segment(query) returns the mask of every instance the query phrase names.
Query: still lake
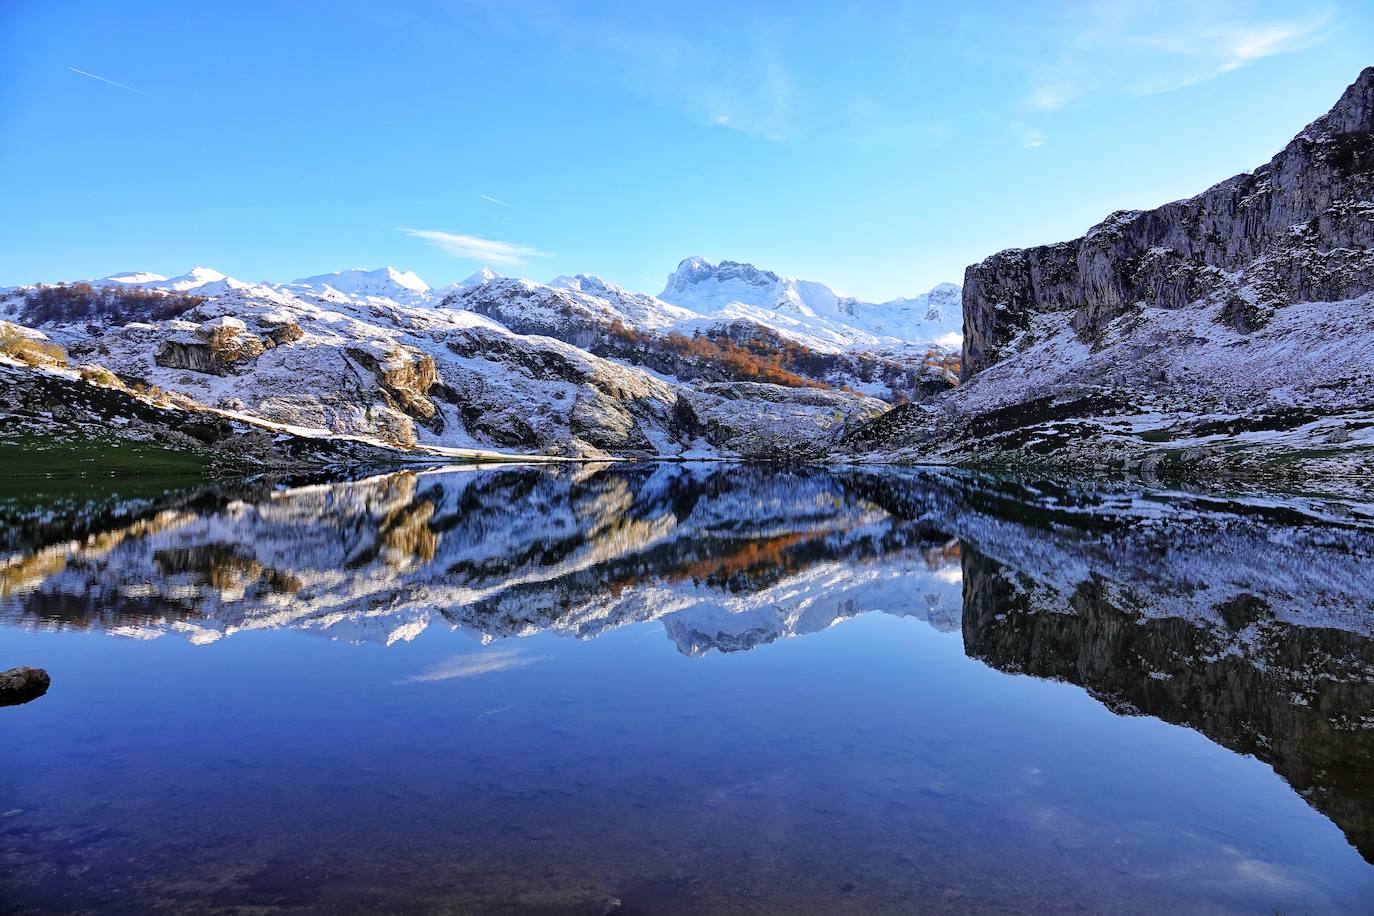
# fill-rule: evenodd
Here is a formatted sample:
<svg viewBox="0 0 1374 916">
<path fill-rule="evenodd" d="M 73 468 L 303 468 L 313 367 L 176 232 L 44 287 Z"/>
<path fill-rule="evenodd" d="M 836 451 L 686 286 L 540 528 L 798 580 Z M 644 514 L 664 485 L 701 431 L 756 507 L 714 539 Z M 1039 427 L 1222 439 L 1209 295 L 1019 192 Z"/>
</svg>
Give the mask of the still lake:
<svg viewBox="0 0 1374 916">
<path fill-rule="evenodd" d="M 441 468 L 341 480 L 261 480 L 142 492 L 20 493 L 3 504 L 0 666 L 41 665 L 53 676 L 47 696 L 0 711 L 0 912 L 199 912 L 786 913 L 875 912 L 1374 913 L 1374 506 L 1296 494 L 1199 492 L 940 472 L 701 464 Z"/>
</svg>

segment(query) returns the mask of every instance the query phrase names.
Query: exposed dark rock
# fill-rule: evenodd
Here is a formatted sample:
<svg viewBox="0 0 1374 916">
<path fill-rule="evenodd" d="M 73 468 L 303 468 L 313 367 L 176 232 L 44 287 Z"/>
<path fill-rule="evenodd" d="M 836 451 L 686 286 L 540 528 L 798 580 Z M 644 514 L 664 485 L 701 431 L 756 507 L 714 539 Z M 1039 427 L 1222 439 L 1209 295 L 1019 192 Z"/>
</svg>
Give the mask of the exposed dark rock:
<svg viewBox="0 0 1374 916">
<path fill-rule="evenodd" d="M 237 319 L 224 317 L 203 323 L 193 334 L 164 340 L 153 358 L 157 365 L 214 375 L 224 375 L 241 370 L 264 352 L 268 348 L 263 339 L 248 332 L 243 322 Z"/>
<path fill-rule="evenodd" d="M 673 418 L 678 429 L 700 435 L 714 445 L 740 455 L 752 457 L 804 458 L 817 456 L 865 420 L 879 415 L 889 407 L 882 401 L 831 390 L 787 387 L 769 384 L 736 382 L 701 385 L 697 390 L 680 392 Z"/>
<path fill-rule="evenodd" d="M 1347 89 L 1331 111 L 1311 124 L 1268 163 L 1199 194 L 1149 211 L 1118 211 L 1077 240 L 998 253 L 968 268 L 963 289 L 965 335 L 961 386 L 947 394 L 884 414 L 848 436 L 841 450 L 889 461 L 1068 470 L 1140 472 L 1153 479 L 1246 478 L 1282 485 L 1318 483 L 1343 489 L 1374 470 L 1374 364 L 1361 355 L 1374 345 L 1374 105 L 1374 68 L 1369 68 Z"/>
<path fill-rule="evenodd" d="M 50 676 L 44 669 L 23 666 L 0 672 L 0 706 L 20 705 L 41 697 L 48 691 L 50 684 Z"/>
</svg>

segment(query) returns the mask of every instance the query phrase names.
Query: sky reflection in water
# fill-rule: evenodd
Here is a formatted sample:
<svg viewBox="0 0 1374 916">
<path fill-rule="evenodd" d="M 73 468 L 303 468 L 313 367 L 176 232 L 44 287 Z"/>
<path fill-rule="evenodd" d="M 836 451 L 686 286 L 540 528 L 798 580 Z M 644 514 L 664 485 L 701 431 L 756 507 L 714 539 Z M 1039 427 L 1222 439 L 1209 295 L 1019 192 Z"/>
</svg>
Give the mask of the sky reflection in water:
<svg viewBox="0 0 1374 916">
<path fill-rule="evenodd" d="M 562 470 L 497 468 L 389 475 L 341 484 L 239 484 L 48 518 L 31 507 L 11 510 L 0 620 L 0 665 L 41 664 L 54 674 L 47 697 L 0 713 L 0 900 L 22 909 L 108 908 L 600 912 L 619 899 L 623 912 L 1064 911 L 1352 912 L 1374 907 L 1374 642 L 1374 536 L 1361 506 L 1253 497 L 1229 500 L 939 474 L 651 464 Z"/>
</svg>

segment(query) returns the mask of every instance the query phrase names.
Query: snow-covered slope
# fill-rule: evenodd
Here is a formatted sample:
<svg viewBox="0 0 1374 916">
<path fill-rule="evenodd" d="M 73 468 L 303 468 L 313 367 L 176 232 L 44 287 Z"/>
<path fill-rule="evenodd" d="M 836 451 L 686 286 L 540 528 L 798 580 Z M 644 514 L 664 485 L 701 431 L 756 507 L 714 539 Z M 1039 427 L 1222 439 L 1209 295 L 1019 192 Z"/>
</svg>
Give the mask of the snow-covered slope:
<svg viewBox="0 0 1374 916">
<path fill-rule="evenodd" d="M 593 275 L 559 276 L 545 284 L 524 279 L 506 278 L 485 267 L 462 281 L 433 289 L 414 273 L 389 267 L 374 270 L 354 269 L 281 283 L 247 283 L 203 266 L 171 279 L 150 272 L 127 272 L 88 282 L 216 296 L 232 290 L 252 290 L 260 297 L 275 292 L 333 302 L 381 300 L 404 305 L 438 305 L 481 312 L 520 332 L 553 327 L 572 333 L 583 326 L 618 321 L 631 328 L 655 331 L 706 332 L 739 322 L 756 324 L 821 353 L 857 351 L 919 355 L 933 347 L 953 354 L 962 344 L 961 287 L 946 282 L 921 295 L 872 304 L 839 294 L 822 283 L 787 278 L 749 264 L 723 260 L 718 266 L 695 257 L 682 260 L 659 297 L 633 292 Z"/>
<path fill-rule="evenodd" d="M 683 260 L 668 280 L 659 298 L 710 317 L 738 317 L 756 321 L 800 339 L 847 347 L 880 348 L 898 346 L 924 347 L 933 344 L 957 349 L 962 338 L 961 289 L 947 282 L 922 295 L 873 304 L 839 294 L 822 283 L 785 277 L 749 264 L 726 260 L 715 265 L 697 256 Z"/>
<path fill-rule="evenodd" d="M 732 454 L 757 454 L 752 447 L 814 453 L 837 439 L 854 418 L 881 410 L 885 404 L 835 391 L 802 391 L 764 384 L 751 396 L 732 399 L 709 424 L 677 409 L 685 382 L 591 354 L 568 341 L 522 332 L 547 330 L 564 309 L 574 326 L 600 327 L 616 320 L 651 326 L 681 317 L 658 300 L 597 283 L 594 288 L 615 301 L 571 289 L 477 275 L 461 289 L 444 292 L 444 302 L 465 292 L 511 296 L 518 315 L 439 306 L 436 294 L 417 276 L 392 269 L 343 271 L 282 284 L 249 284 L 204 267 L 167 281 L 130 273 L 69 287 L 17 288 L 0 293 L 0 317 L 35 328 L 66 349 L 73 365 L 99 366 L 129 383 L 180 394 L 213 409 L 230 411 L 288 427 L 371 438 L 406 447 L 418 445 L 574 456 L 715 454 L 728 429 Z M 751 440 L 737 431 L 758 427 L 757 417 L 774 416 L 781 401 L 798 424 Z M 527 329 L 517 318 L 541 303 L 549 313 L 546 323 Z"/>
<path fill-rule="evenodd" d="M 354 269 L 300 279 L 285 285 L 289 290 L 328 296 L 332 293 L 350 297 L 379 298 L 397 302 L 425 302 L 431 291 L 430 287 L 413 272 L 401 272 L 390 266 L 376 270 Z"/>
</svg>

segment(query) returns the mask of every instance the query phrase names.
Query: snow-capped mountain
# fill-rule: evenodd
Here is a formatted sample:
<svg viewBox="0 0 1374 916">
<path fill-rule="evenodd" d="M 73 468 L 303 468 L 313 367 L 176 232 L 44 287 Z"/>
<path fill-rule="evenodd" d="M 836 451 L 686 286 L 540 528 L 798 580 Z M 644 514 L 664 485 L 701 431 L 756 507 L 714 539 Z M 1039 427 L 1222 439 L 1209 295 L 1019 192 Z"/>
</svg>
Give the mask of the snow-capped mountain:
<svg viewBox="0 0 1374 916">
<path fill-rule="evenodd" d="M 804 335 L 848 347 L 891 347 L 896 342 L 924 346 L 933 344 L 957 349 L 962 339 L 961 288 L 944 282 L 925 294 L 873 304 L 839 294 L 825 284 L 782 276 L 750 264 L 726 260 L 715 265 L 697 256 L 683 260 L 669 278 L 659 298 L 709 317 L 745 318 L 772 327 L 787 335 Z"/>
<path fill-rule="evenodd" d="M 715 265 L 695 256 L 681 262 L 658 297 L 628 290 L 594 275 L 558 276 L 545 284 L 502 276 L 487 266 L 459 282 L 434 289 L 413 272 L 387 267 L 374 270 L 353 269 L 280 283 L 248 283 L 203 266 L 171 279 L 152 272 L 125 272 L 89 282 L 206 295 L 251 289 L 259 296 L 283 293 L 324 301 L 363 303 L 375 299 L 406 305 L 436 305 L 478 311 L 524 333 L 552 333 L 564 340 L 582 321 L 602 325 L 613 320 L 639 330 L 705 333 L 747 321 L 818 352 L 922 353 L 933 348 L 952 353 L 961 346 L 962 320 L 959 285 L 943 283 L 923 295 L 872 304 L 839 294 L 824 284 L 784 277 L 746 263 L 723 261 Z"/>
<path fill-rule="evenodd" d="M 603 296 L 480 273 L 463 284 L 435 292 L 414 274 L 393 269 L 344 271 L 285 283 L 246 283 L 205 267 L 177 277 L 127 272 L 85 284 L 20 287 L 0 292 L 0 318 L 36 335 L 28 350 L 44 350 L 43 367 L 3 352 L 6 365 L 132 392 L 154 391 L 184 407 L 240 417 L 292 432 L 343 435 L 405 448 L 487 450 L 579 456 L 782 455 L 816 451 L 888 405 L 873 398 L 829 390 L 756 361 L 754 374 L 724 373 L 708 347 L 690 363 L 692 373 L 652 372 L 621 354 L 594 354 L 567 328 L 595 336 L 619 324 L 644 328 L 668 327 L 690 314 L 656 299 L 583 278 Z M 712 389 L 710 382 L 738 378 L 762 383 L 725 392 Z M 487 301 L 508 303 L 508 310 L 478 308 Z"/>
<path fill-rule="evenodd" d="M 187 292 L 199 295 L 219 295 L 231 290 L 246 289 L 253 285 L 228 276 L 214 269 L 198 266 L 183 274 L 169 278 L 152 272 L 128 272 L 90 281 L 93 285 L 106 286 L 122 286 L 178 292 Z"/>
<path fill-rule="evenodd" d="M 396 302 L 424 302 L 431 291 L 431 287 L 411 271 L 403 272 L 389 266 L 375 270 L 353 269 L 300 279 L 286 285 L 287 289 L 326 295 L 333 293 L 351 297 L 380 298 Z"/>
<path fill-rule="evenodd" d="M 897 400 L 924 398 L 948 386 L 948 371 L 928 364 L 926 332 L 937 329 L 940 306 L 929 296 L 874 307 L 838 296 L 822 285 L 791 280 L 729 261 L 720 269 L 691 258 L 668 285 L 685 290 L 691 272 L 712 274 L 715 299 L 698 297 L 696 309 L 630 290 L 592 275 L 560 276 L 546 284 L 500 276 L 486 267 L 461 282 L 435 289 L 410 270 L 358 268 L 282 282 L 246 282 L 203 266 L 174 277 L 134 270 L 66 287 L 29 286 L 0 291 L 0 318 L 37 332 L 55 348 L 65 348 L 70 374 L 114 379 L 131 391 L 155 390 L 194 405 L 293 430 L 345 435 L 412 448 L 491 449 L 571 455 L 690 455 L 791 456 L 814 454 Z M 911 340 L 875 332 L 903 333 L 914 328 Z"/>
</svg>

